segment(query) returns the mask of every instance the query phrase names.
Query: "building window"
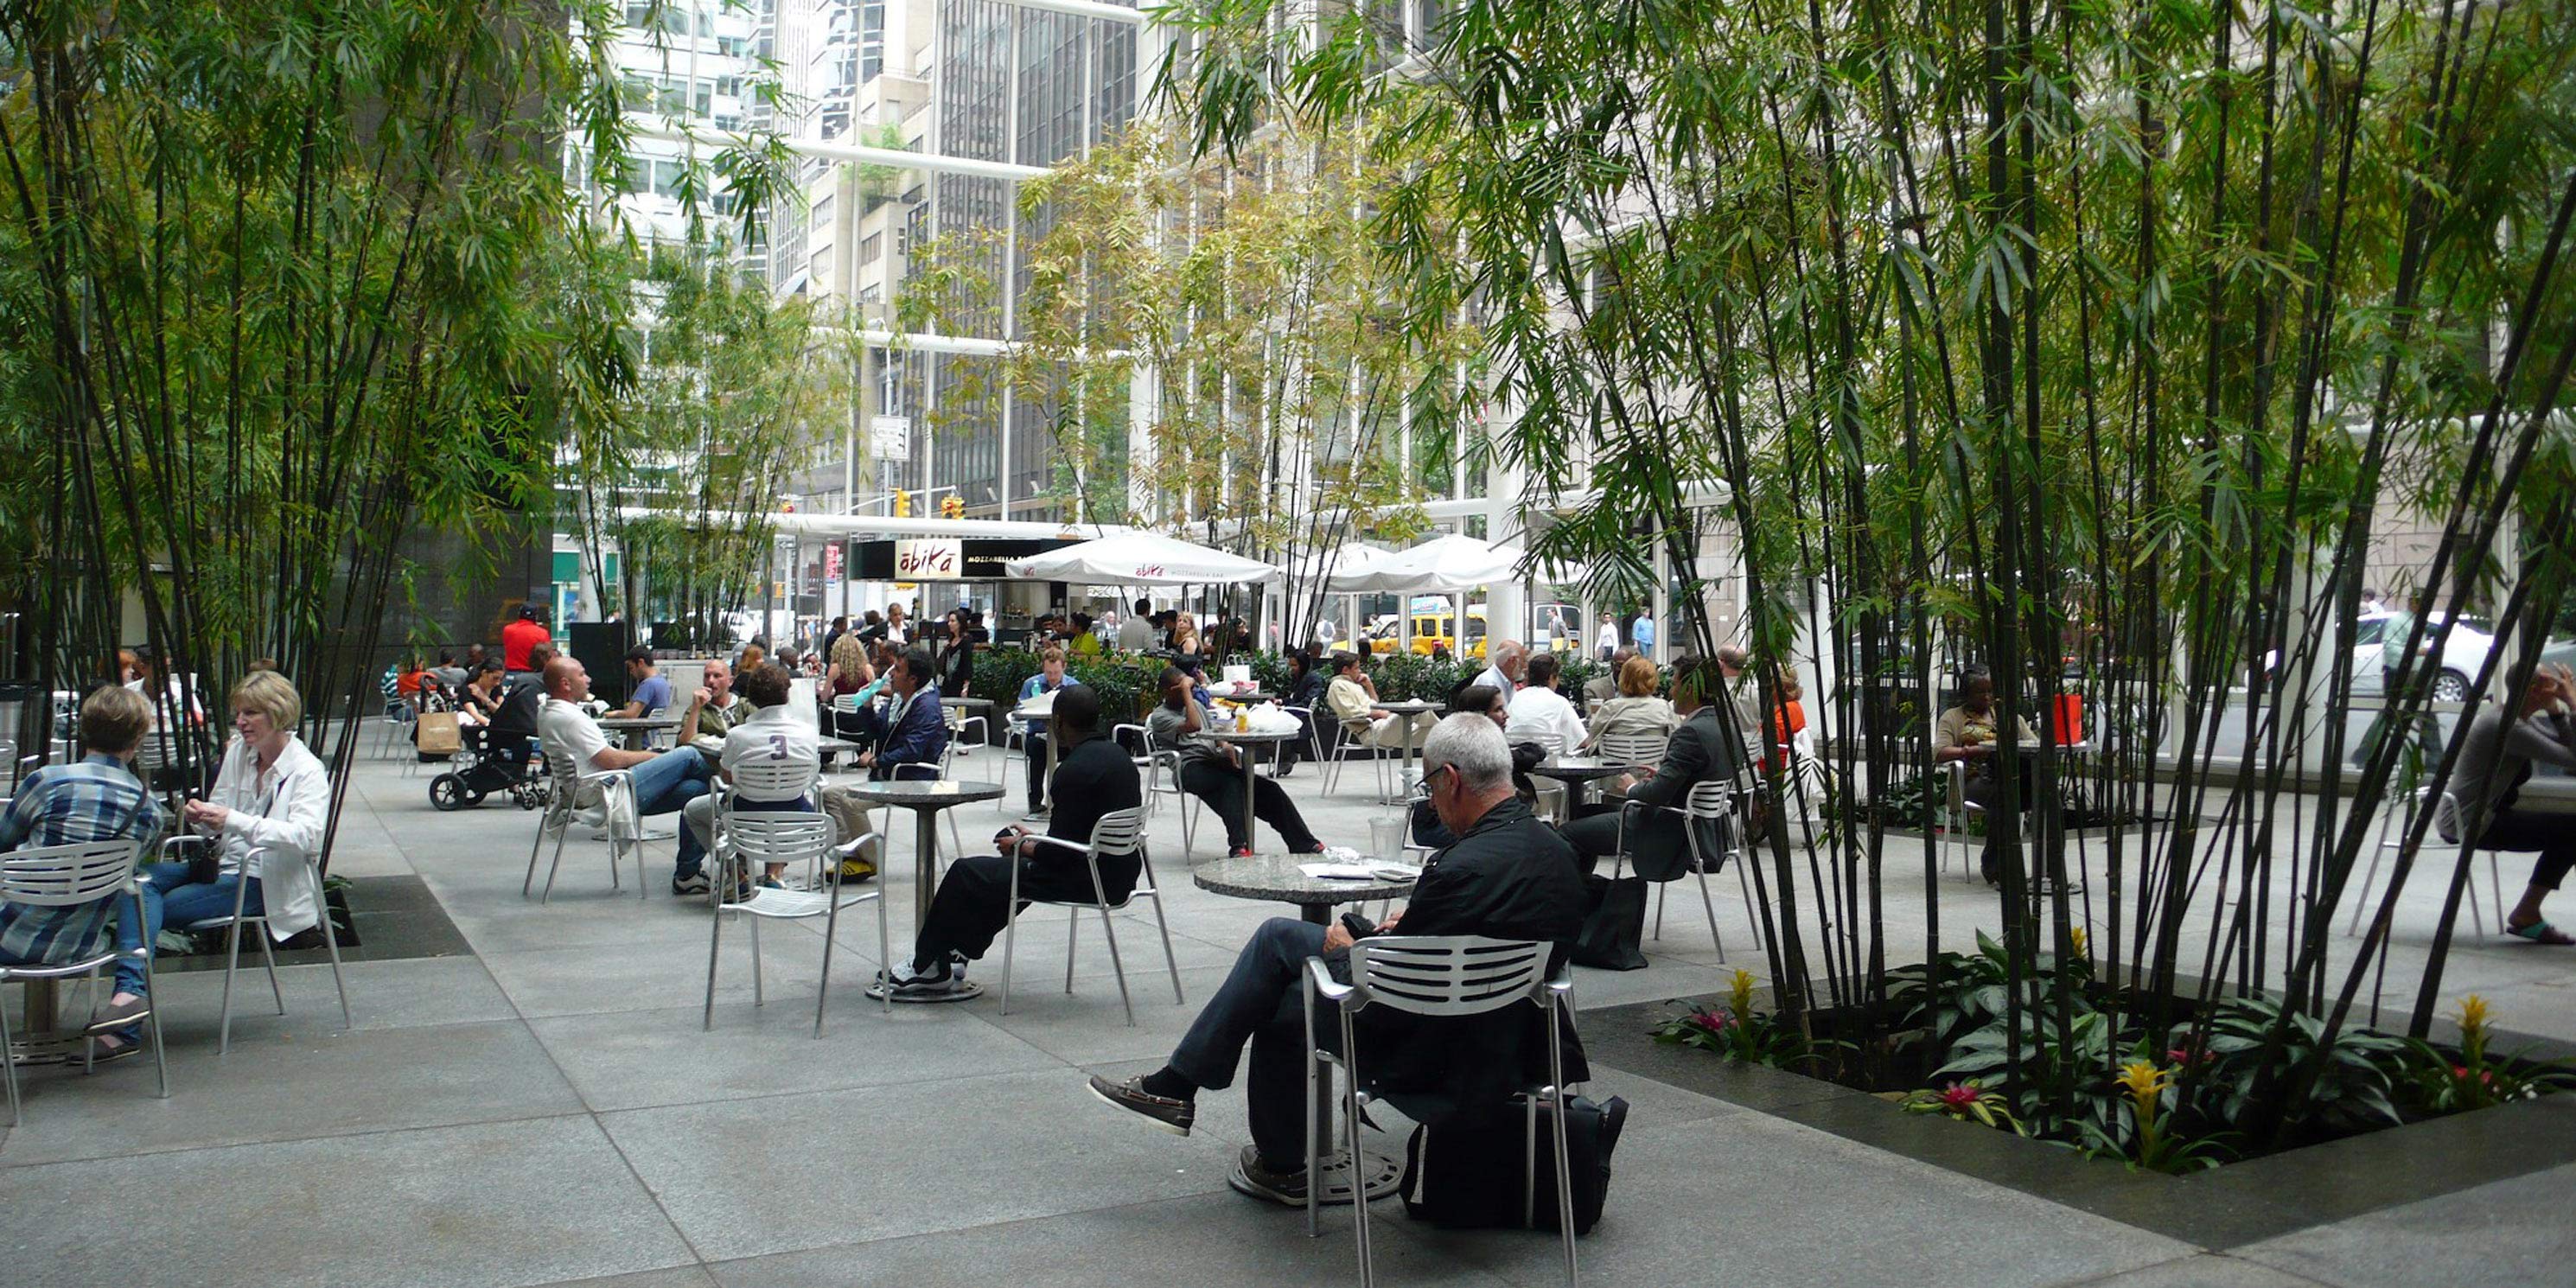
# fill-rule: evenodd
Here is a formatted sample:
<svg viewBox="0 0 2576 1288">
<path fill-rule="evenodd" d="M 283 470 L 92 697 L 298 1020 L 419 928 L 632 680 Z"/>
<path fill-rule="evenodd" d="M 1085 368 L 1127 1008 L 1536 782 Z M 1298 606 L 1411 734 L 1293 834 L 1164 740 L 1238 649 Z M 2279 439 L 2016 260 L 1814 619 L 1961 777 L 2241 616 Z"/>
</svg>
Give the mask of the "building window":
<svg viewBox="0 0 2576 1288">
<path fill-rule="evenodd" d="M 872 282 L 859 289 L 858 298 L 859 302 L 866 304 L 879 302 L 882 297 L 882 290 L 880 284 Z"/>
<path fill-rule="evenodd" d="M 858 263 L 864 266 L 877 263 L 882 258 L 882 234 L 871 233 L 860 242 Z"/>
<path fill-rule="evenodd" d="M 812 202 L 808 218 L 811 225 L 820 227 L 829 223 L 835 203 L 834 195 L 828 193 Z"/>
</svg>

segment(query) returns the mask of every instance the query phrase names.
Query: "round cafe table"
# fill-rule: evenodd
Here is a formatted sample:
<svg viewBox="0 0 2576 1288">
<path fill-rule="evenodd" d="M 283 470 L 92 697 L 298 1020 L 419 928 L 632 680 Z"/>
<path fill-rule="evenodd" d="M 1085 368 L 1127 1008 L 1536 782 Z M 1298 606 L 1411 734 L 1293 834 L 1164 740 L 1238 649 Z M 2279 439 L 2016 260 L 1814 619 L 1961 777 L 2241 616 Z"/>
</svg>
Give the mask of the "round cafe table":
<svg viewBox="0 0 2576 1288">
<path fill-rule="evenodd" d="M 1254 805 L 1256 748 L 1265 745 L 1275 747 L 1303 736 L 1302 732 L 1286 731 L 1235 730 L 1224 728 L 1203 729 L 1195 736 L 1202 740 L 1236 745 L 1245 781 L 1243 827 L 1247 841 L 1253 839 L 1256 820 Z"/>
<path fill-rule="evenodd" d="M 1555 756 L 1528 770 L 1532 776 L 1549 778 L 1566 784 L 1570 799 L 1580 795 L 1585 784 L 1618 777 L 1629 772 L 1631 767 L 1610 762 L 1597 757 Z"/>
<path fill-rule="evenodd" d="M 1326 925 L 1336 904 L 1402 897 L 1411 891 L 1412 880 L 1342 880 L 1308 877 L 1299 865 L 1317 860 L 1316 856 L 1256 855 L 1201 864 L 1192 869 L 1192 881 L 1200 888 L 1229 897 L 1296 903 L 1303 921 Z M 1338 1146 L 1333 1124 L 1337 1110 L 1330 1071 L 1316 1080 L 1315 1103 L 1309 1119 L 1315 1126 L 1319 1174 L 1318 1200 L 1327 1204 L 1352 1202 L 1355 1176 L 1363 1178 L 1370 1198 L 1383 1197 L 1397 1186 L 1401 1168 L 1397 1158 L 1364 1149 L 1357 1167 Z M 1250 1194 L 1248 1186 L 1230 1176 L 1230 1183 Z"/>
<path fill-rule="evenodd" d="M 916 880 L 915 921 L 917 934 L 926 922 L 937 880 L 936 863 L 937 850 L 936 825 L 938 811 L 966 804 L 999 799 L 1005 790 L 997 783 L 941 780 L 861 781 L 845 788 L 853 798 L 869 803 L 912 810 L 916 819 Z"/>
<path fill-rule="evenodd" d="M 673 730 L 678 727 L 681 717 L 677 715 L 652 716 L 646 715 L 631 717 L 600 717 L 595 722 L 602 731 L 618 736 L 622 742 L 632 743 L 636 734 L 649 735 L 652 731 Z"/>
</svg>

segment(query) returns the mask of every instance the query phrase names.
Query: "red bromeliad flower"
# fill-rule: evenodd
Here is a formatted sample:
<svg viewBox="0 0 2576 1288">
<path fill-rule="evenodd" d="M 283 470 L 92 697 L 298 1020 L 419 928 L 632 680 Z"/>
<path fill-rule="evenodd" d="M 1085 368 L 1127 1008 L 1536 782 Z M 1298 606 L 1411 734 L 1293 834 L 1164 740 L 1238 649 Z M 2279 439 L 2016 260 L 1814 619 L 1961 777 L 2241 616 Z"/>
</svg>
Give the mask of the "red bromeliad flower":
<svg viewBox="0 0 2576 1288">
<path fill-rule="evenodd" d="M 1734 1023 L 1733 1018 L 1728 1012 L 1711 1010 L 1695 1012 L 1688 1016 L 1686 1022 L 1694 1027 L 1710 1033 L 1722 1033 Z"/>
<path fill-rule="evenodd" d="M 1981 1090 L 1974 1082 L 1964 1082 L 1951 1085 L 1940 1092 L 1940 1098 L 1945 1108 L 1955 1111 L 1964 1112 L 1971 1108 L 1981 1096 Z"/>
</svg>

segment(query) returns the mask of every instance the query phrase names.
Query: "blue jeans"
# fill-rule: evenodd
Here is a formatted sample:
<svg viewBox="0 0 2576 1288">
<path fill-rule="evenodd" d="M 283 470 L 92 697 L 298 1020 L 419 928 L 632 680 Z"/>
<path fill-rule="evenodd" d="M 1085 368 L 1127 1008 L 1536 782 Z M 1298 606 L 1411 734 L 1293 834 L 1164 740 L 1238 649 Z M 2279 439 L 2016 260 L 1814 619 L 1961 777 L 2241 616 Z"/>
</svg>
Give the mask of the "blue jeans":
<svg viewBox="0 0 2576 1288">
<path fill-rule="evenodd" d="M 1301 1171 L 1306 1108 L 1303 1063 L 1307 1053 L 1301 980 L 1307 958 L 1322 956 L 1326 927 L 1288 918 L 1272 918 L 1253 933 L 1225 981 L 1197 1017 L 1168 1061 L 1170 1067 L 1204 1089 L 1230 1087 L 1247 1043 L 1251 1046 L 1247 1099 L 1250 1133 L 1265 1167 Z M 1318 1005 L 1315 1042 L 1337 1052 L 1340 1045 L 1336 1006 Z M 1347 962 L 1339 953 L 1327 962 Z"/>
<path fill-rule="evenodd" d="M 709 790 L 710 773 L 704 756 L 693 747 L 682 746 L 633 767 L 629 772 L 639 813 L 646 816 L 677 812 Z M 683 826 L 679 831 L 675 876 L 684 877 L 701 871 L 704 851 L 693 830 Z"/>
<path fill-rule="evenodd" d="M 126 949 L 154 939 L 164 923 L 186 928 L 196 922 L 233 916 L 236 889 L 247 881 L 247 892 L 241 895 L 243 916 L 257 915 L 265 911 L 260 880 L 238 872 L 221 874 L 211 883 L 191 884 L 188 880 L 190 864 L 183 862 L 145 864 L 143 871 L 147 925 L 140 940 L 129 938 L 128 918 L 119 916 L 118 945 Z M 129 981 L 124 964 L 119 965 L 119 988 L 140 993 L 139 967 Z M 267 933 L 263 927 L 248 933 Z"/>
</svg>

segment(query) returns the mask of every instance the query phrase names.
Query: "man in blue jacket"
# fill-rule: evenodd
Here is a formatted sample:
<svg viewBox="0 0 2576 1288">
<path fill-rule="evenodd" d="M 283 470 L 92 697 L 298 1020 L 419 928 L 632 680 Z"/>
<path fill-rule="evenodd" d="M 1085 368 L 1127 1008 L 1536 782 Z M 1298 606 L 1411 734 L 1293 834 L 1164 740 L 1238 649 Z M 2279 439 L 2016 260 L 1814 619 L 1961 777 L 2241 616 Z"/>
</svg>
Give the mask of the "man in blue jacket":
<svg viewBox="0 0 2576 1288">
<path fill-rule="evenodd" d="M 932 679 L 932 663 L 928 651 L 916 648 L 904 653 L 894 666 L 889 683 L 891 702 L 882 708 L 872 707 L 859 713 L 856 731 L 876 744 L 858 759 L 873 780 L 938 777 L 938 766 L 949 737 L 941 706 L 940 691 Z M 902 773 L 903 766 L 928 766 L 928 772 Z"/>
</svg>

